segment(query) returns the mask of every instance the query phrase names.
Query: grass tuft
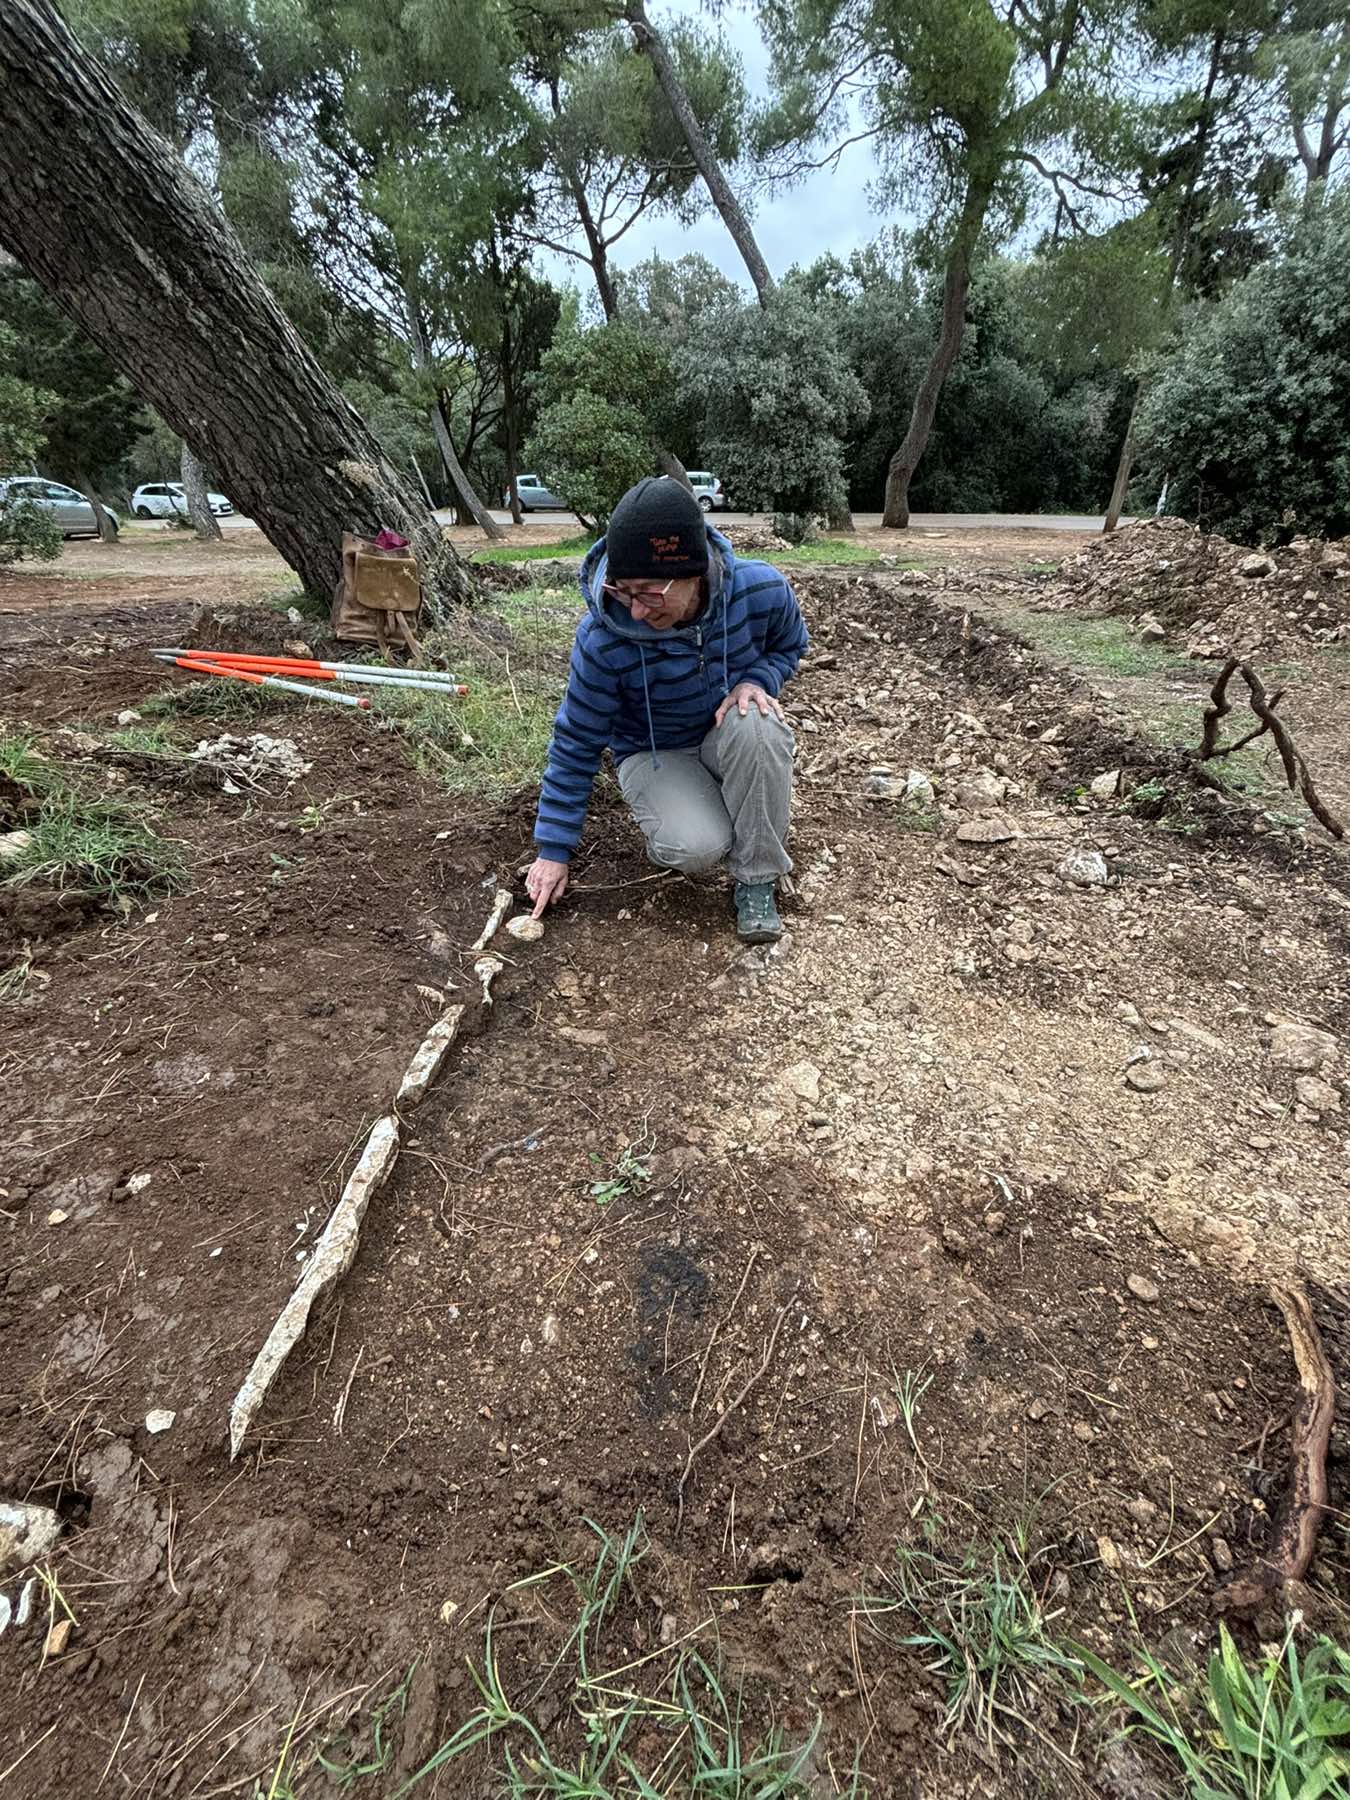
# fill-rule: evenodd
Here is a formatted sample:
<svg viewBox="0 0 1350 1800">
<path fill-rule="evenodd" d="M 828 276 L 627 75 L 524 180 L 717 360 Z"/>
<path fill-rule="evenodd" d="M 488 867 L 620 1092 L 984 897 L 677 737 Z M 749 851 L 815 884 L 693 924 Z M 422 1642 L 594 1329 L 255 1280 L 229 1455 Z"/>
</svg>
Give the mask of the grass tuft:
<svg viewBox="0 0 1350 1800">
<path fill-rule="evenodd" d="M 88 795 L 69 782 L 60 768 L 33 752 L 31 738 L 0 735 L 0 769 L 33 803 L 22 815 L 28 841 L 4 866 L 3 885 L 16 886 L 39 882 L 64 890 L 93 894 L 125 914 L 134 902 L 170 893 L 183 885 L 185 870 L 179 847 L 156 834 L 141 810 L 124 801 L 101 795 Z"/>
<path fill-rule="evenodd" d="M 171 759 L 177 761 L 184 759 L 188 752 L 171 725 L 141 723 L 118 728 L 106 733 L 105 741 L 110 747 L 135 755 Z"/>
<path fill-rule="evenodd" d="M 634 1655 L 630 1602 L 640 1602 L 632 1574 L 650 1548 L 640 1514 L 621 1538 L 586 1520 L 598 1543 L 594 1563 L 587 1571 L 561 1563 L 511 1585 L 487 1612 L 481 1664 L 469 1664 L 481 1701 L 459 1728 L 392 1797 L 401 1800 L 429 1777 L 468 1756 L 487 1757 L 492 1774 L 457 1774 L 455 1792 L 505 1791 L 514 1796 L 550 1796 L 557 1800 L 671 1800 L 696 1795 L 712 1800 L 804 1800 L 823 1791 L 815 1760 L 820 1718 L 802 1742 L 790 1742 L 775 1724 L 758 1731 L 750 1724 L 743 1687 L 728 1684 L 719 1654 L 705 1655 L 681 1639 Z M 517 1621 L 565 1633 L 556 1652 L 508 1684 L 497 1614 L 506 1604 Z M 570 1608 L 543 1591 L 560 1587 L 571 1596 Z M 525 1614 L 521 1599 L 538 1591 L 535 1612 Z M 856 1775 L 846 1793 L 863 1800 Z"/>
<path fill-rule="evenodd" d="M 1150 1651 L 1142 1651 L 1143 1675 L 1132 1682 L 1081 1645 L 1077 1653 L 1114 1701 L 1124 1704 L 1132 1720 L 1125 1731 L 1139 1730 L 1160 1746 L 1183 1777 L 1191 1800 L 1327 1800 L 1350 1793 L 1350 1652 L 1321 1635 L 1303 1652 L 1295 1640 L 1302 1616 L 1295 1614 L 1280 1648 L 1263 1653 L 1253 1667 L 1246 1662 L 1223 1623 L 1196 1704 Z"/>
<path fill-rule="evenodd" d="M 1053 1639 L 1048 1628 L 1055 1615 L 1043 1612 L 1027 1563 L 1016 1548 L 969 1545 L 958 1562 L 935 1552 L 900 1545 L 883 1594 L 860 1596 L 855 1605 L 882 1637 L 891 1637 L 889 1621 L 897 1617 L 912 1627 L 891 1641 L 925 1654 L 928 1668 L 946 1683 L 946 1724 L 950 1743 L 963 1729 L 977 1733 L 992 1749 L 996 1737 L 1006 1740 L 1008 1723 L 1023 1723 L 1042 1686 L 1078 1691 L 1082 1668 L 1077 1658 Z"/>
<path fill-rule="evenodd" d="M 457 699 L 414 690 L 383 689 L 372 695 L 372 714 L 400 727 L 415 767 L 454 793 L 475 791 L 500 798 L 539 780 L 563 686 L 561 681 L 508 680 L 464 669 L 469 694 Z"/>
<path fill-rule="evenodd" d="M 195 677 L 185 679 L 138 702 L 138 709 L 151 718 L 204 718 L 212 720 L 249 719 L 280 709 L 289 709 L 312 704 L 303 697 L 282 690 L 225 678 Z"/>
<path fill-rule="evenodd" d="M 0 971 L 0 1006 L 16 1004 L 22 1000 L 25 994 L 32 965 L 31 959 L 21 958 L 5 969 Z"/>
</svg>

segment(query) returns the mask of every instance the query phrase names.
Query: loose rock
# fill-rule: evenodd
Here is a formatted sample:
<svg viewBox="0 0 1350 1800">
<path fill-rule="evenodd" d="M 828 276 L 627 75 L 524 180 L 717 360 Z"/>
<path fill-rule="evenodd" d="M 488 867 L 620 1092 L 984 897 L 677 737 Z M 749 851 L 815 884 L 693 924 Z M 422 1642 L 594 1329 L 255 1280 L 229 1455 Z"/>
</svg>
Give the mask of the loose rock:
<svg viewBox="0 0 1350 1800">
<path fill-rule="evenodd" d="M 1334 1059 L 1337 1049 L 1337 1041 L 1331 1033 L 1316 1027 L 1291 1023 L 1280 1023 L 1273 1028 L 1270 1043 L 1271 1060 L 1278 1066 L 1301 1072 L 1311 1073 Z"/>
<path fill-rule="evenodd" d="M 1294 1085 L 1297 1098 L 1302 1105 L 1319 1114 L 1340 1109 L 1341 1100 L 1338 1091 L 1327 1082 L 1314 1076 L 1305 1075 L 1297 1078 Z"/>
<path fill-rule="evenodd" d="M 1246 579 L 1259 579 L 1274 574 L 1276 566 L 1274 561 L 1269 555 L 1254 553 L 1243 557 L 1239 564 L 1239 573 Z"/>
<path fill-rule="evenodd" d="M 1132 1273 L 1127 1277 L 1126 1285 L 1130 1293 L 1139 1301 L 1146 1304 L 1155 1304 L 1160 1296 L 1160 1290 L 1157 1284 L 1149 1278 L 1139 1273 Z"/>
<path fill-rule="evenodd" d="M 1109 869 L 1105 858 L 1101 852 L 1080 847 L 1069 851 L 1057 867 L 1056 873 L 1061 880 L 1083 887 L 1106 886 L 1110 879 Z"/>
<path fill-rule="evenodd" d="M 1121 769 L 1114 769 L 1105 772 L 1094 778 L 1089 785 L 1089 790 L 1095 798 L 1108 799 L 1115 797 L 1120 792 L 1121 776 Z"/>
<path fill-rule="evenodd" d="M 521 914 L 508 921 L 506 925 L 506 932 L 519 940 L 527 942 L 534 942 L 542 939 L 545 933 L 544 920 L 536 919 L 527 914 Z"/>
<path fill-rule="evenodd" d="M 1004 815 L 994 814 L 987 817 L 966 821 L 957 826 L 956 837 L 961 842 L 982 845 L 991 845 L 1015 840 L 1020 834 L 1016 825 Z"/>
<path fill-rule="evenodd" d="M 25 1502 L 5 1502 L 0 1502 L 0 1573 L 38 1561 L 54 1547 L 62 1531 L 62 1520 L 52 1508 Z"/>
<path fill-rule="evenodd" d="M 821 1072 L 812 1062 L 804 1060 L 793 1065 L 784 1072 L 783 1082 L 794 1095 L 809 1103 L 814 1104 L 819 1103 Z"/>
<path fill-rule="evenodd" d="M 145 1426 L 147 1431 L 152 1434 L 159 1434 L 171 1429 L 176 1420 L 176 1412 L 166 1409 L 153 1409 L 145 1416 Z"/>
<path fill-rule="evenodd" d="M 1163 1071 L 1151 1062 L 1142 1062 L 1131 1067 L 1126 1073 L 1125 1079 L 1128 1086 L 1139 1093 L 1153 1093 L 1161 1090 L 1165 1083 Z"/>
</svg>

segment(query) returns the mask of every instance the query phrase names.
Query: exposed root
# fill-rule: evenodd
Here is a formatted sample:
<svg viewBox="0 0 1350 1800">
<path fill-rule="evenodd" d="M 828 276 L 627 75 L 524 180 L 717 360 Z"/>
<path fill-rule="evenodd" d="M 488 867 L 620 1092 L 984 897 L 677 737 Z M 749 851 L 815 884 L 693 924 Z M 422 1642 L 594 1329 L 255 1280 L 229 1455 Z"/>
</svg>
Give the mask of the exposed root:
<svg viewBox="0 0 1350 1800">
<path fill-rule="evenodd" d="M 1224 664 L 1211 690 L 1210 702 L 1204 711 L 1200 762 L 1231 754 L 1269 731 L 1281 756 L 1289 792 L 1300 792 L 1317 820 L 1335 838 L 1344 839 L 1345 827 L 1329 810 L 1316 791 L 1305 760 L 1296 747 L 1285 723 L 1274 711 L 1283 697 L 1283 689 L 1269 696 L 1258 674 L 1246 663 L 1232 657 Z M 1251 706 L 1259 725 L 1228 746 L 1218 745 L 1220 722 L 1233 710 L 1226 691 L 1233 673 L 1240 673 L 1248 688 Z"/>
<path fill-rule="evenodd" d="M 1328 1501 L 1326 1461 L 1336 1399 L 1333 1375 L 1304 1288 L 1271 1284 L 1271 1294 L 1285 1318 L 1298 1371 L 1301 1391 L 1291 1421 L 1291 1473 L 1288 1487 L 1278 1514 L 1270 1546 L 1255 1568 L 1226 1585 L 1215 1602 L 1224 1613 L 1252 1612 L 1277 1599 L 1288 1584 L 1303 1580 L 1310 1565 Z"/>
</svg>

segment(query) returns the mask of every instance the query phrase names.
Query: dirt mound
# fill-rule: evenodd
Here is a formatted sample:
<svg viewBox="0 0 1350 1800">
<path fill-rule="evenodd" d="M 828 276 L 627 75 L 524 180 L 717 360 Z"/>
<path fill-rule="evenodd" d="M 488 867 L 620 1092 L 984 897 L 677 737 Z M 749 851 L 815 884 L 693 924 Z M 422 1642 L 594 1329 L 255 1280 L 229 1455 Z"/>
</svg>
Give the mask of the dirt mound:
<svg viewBox="0 0 1350 1800">
<path fill-rule="evenodd" d="M 1145 622 L 1151 613 L 1162 626 L 1185 632 L 1187 653 L 1196 657 L 1245 656 L 1298 642 L 1331 643 L 1350 640 L 1350 545 L 1297 538 L 1284 548 L 1255 552 L 1175 518 L 1161 518 L 1098 539 L 1063 564 L 1041 604 L 1046 609 L 1128 614 Z"/>
<path fill-rule="evenodd" d="M 783 551 L 790 548 L 789 543 L 769 526 L 757 525 L 731 526 L 719 527 L 739 556 L 748 553 L 760 554 Z"/>
</svg>

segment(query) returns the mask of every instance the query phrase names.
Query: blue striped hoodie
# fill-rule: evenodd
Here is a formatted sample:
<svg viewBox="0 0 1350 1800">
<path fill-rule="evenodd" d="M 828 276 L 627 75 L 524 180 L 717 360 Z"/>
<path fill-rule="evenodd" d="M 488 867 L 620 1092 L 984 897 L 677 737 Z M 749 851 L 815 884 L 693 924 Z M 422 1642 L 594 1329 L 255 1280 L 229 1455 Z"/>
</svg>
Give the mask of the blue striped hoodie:
<svg viewBox="0 0 1350 1800">
<path fill-rule="evenodd" d="M 722 698 L 741 681 L 753 681 L 774 697 L 795 671 L 809 639 L 793 590 L 779 571 L 766 563 L 738 560 L 727 539 L 710 528 L 709 601 L 700 616 L 686 625 L 658 631 L 603 595 L 607 552 L 603 538 L 591 548 L 581 568 L 580 585 L 587 609 L 573 644 L 567 690 L 555 719 L 534 834 L 538 855 L 561 862 L 569 861 L 581 835 L 592 786 L 606 747 L 618 764 L 634 753 L 690 748 L 702 742 Z"/>
</svg>

